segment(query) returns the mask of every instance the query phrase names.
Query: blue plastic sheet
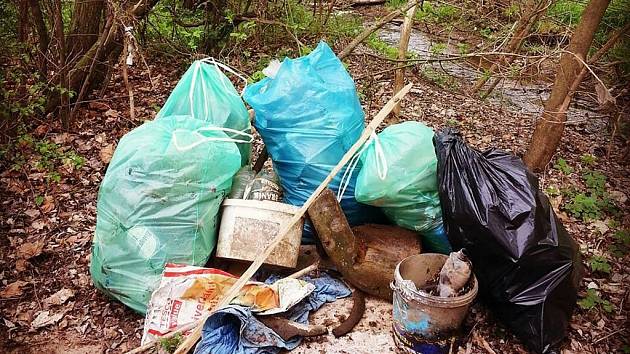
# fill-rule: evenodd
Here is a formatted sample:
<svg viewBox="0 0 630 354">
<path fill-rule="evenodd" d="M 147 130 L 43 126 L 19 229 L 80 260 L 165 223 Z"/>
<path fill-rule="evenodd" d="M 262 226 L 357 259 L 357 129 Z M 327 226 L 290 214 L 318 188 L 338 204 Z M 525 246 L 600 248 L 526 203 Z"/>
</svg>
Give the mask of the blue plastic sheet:
<svg viewBox="0 0 630 354">
<path fill-rule="evenodd" d="M 268 77 L 246 88 L 243 98 L 254 110 L 256 114 L 254 125 L 261 136 L 272 159 L 284 191 L 285 202 L 297 206 L 301 206 L 358 139 L 364 128 L 364 116 L 355 87 L 354 83 L 341 62 L 326 43 L 320 42 L 316 49 L 306 56 L 295 59 L 285 58 L 274 78 Z M 375 208 L 360 204 L 354 198 L 355 175 L 351 180 L 340 204 L 351 225 L 357 225 L 369 222 L 378 222 L 374 219 L 379 213 Z M 336 191 L 340 184 L 343 173 L 339 173 L 328 187 Z M 306 227 L 305 241 L 309 241 L 310 233 Z"/>
<path fill-rule="evenodd" d="M 226 353 L 239 354 L 277 354 L 283 349 L 290 350 L 295 348 L 301 343 L 301 337 L 295 337 L 286 342 L 272 330 L 256 319 L 248 307 L 230 305 L 218 311 L 207 319 L 204 325 L 201 341 L 195 349 L 194 354 Z M 308 323 L 308 316 L 310 312 L 318 309 L 325 304 L 350 295 L 350 289 L 341 281 L 323 273 L 319 278 L 302 277 L 302 279 L 315 285 L 315 290 L 306 298 L 299 303 L 295 305 L 282 315 L 287 319 L 304 324 Z M 266 283 L 272 283 L 279 278 L 271 276 Z"/>
</svg>

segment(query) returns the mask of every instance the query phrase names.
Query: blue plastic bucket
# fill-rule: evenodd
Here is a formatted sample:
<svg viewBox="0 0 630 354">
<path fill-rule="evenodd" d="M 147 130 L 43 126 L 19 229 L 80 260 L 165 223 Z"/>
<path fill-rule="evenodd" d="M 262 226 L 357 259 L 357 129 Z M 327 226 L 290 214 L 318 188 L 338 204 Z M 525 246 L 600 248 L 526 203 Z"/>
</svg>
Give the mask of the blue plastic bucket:
<svg viewBox="0 0 630 354">
<path fill-rule="evenodd" d="M 448 257 L 444 255 L 435 253 L 427 253 L 407 257 L 396 266 L 393 285 L 393 328 L 395 341 L 399 347 L 409 353 L 436 354 L 449 353 L 450 348 L 474 298 L 476 297 L 478 290 L 477 281 L 473 274 L 471 290 L 464 295 L 453 297 L 445 297 L 433 296 L 418 290 L 437 276 Z"/>
</svg>

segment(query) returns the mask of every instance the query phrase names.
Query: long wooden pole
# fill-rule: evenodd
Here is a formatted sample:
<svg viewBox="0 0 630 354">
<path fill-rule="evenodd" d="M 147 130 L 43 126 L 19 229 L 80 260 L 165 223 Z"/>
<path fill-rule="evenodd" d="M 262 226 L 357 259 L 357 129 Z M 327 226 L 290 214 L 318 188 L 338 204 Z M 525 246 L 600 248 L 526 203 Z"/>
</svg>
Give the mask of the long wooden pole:
<svg viewBox="0 0 630 354">
<path fill-rule="evenodd" d="M 417 8 L 417 0 L 410 0 L 409 4 L 413 2 L 413 6 L 407 10 L 401 29 L 400 36 L 400 41 L 398 53 L 398 60 L 405 60 L 407 56 L 408 47 L 412 31 L 412 27 Z M 405 69 L 403 64 L 399 64 L 394 76 L 394 92 L 398 92 L 404 85 L 404 81 Z M 397 104 L 393 110 L 395 116 L 399 116 L 401 109 L 400 104 Z"/>
<path fill-rule="evenodd" d="M 329 174 L 298 211 L 289 221 L 285 222 L 277 235 L 265 249 L 253 262 L 250 266 L 211 311 L 197 322 L 197 326 L 194 330 L 177 349 L 173 354 L 186 354 L 196 343 L 200 339 L 203 325 L 208 317 L 217 310 L 228 305 L 246 283 L 260 267 L 264 261 L 271 254 L 274 249 L 292 228 L 306 213 L 309 207 L 320 193 L 325 189 L 335 176 L 363 145 L 396 105 L 408 93 L 412 86 L 411 82 L 392 97 L 378 113 L 364 131 L 357 141 L 346 153 Z"/>
</svg>

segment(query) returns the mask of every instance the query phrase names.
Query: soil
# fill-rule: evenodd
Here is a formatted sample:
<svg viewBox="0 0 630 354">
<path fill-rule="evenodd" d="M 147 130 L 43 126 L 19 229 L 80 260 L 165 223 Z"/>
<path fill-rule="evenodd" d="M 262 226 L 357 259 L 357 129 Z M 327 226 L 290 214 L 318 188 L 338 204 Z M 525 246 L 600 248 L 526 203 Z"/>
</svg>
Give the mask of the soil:
<svg viewBox="0 0 630 354">
<path fill-rule="evenodd" d="M 95 227 L 97 192 L 116 144 L 123 135 L 146 120 L 151 120 L 183 72 L 184 63 L 147 53 L 148 68 L 138 65 L 130 68 L 129 76 L 135 99 L 135 120 L 130 119 L 127 91 L 118 67 L 102 98 L 95 93 L 79 108 L 75 128 L 67 133 L 54 123 L 43 123 L 32 133 L 37 139 L 47 138 L 66 148 L 72 148 L 86 158 L 86 164 L 80 167 L 64 166 L 60 183 L 50 182 L 42 171 L 29 164 L 18 170 L 5 169 L 0 174 L 0 353 L 121 353 L 139 346 L 144 317 L 110 299 L 94 288 L 89 276 L 90 246 Z M 537 115 L 510 110 L 508 106 L 468 97 L 463 91 L 441 88 L 422 76 L 419 68 L 407 70 L 406 80 L 415 84 L 402 105 L 401 120 L 420 121 L 435 129 L 456 125 L 471 145 L 480 148 L 499 147 L 521 156 L 527 147 Z M 598 291 L 601 297 L 614 306 L 612 311 L 576 309 L 562 349 L 563 353 L 613 353 L 628 345 L 628 298 L 630 279 L 630 260 L 627 253 L 619 257 L 607 256 L 611 268 L 609 273 L 587 271 L 579 296 L 586 296 L 587 287 Z M 567 126 L 558 154 L 573 166 L 582 166 L 581 155 L 588 153 L 598 158 L 597 169 L 607 177 L 606 189 L 618 197 L 620 205 L 619 227 L 630 227 L 630 211 L 627 194 L 630 189 L 630 178 L 625 141 L 612 136 L 608 115 L 598 113 L 598 118 L 586 119 Z M 294 353 L 376 353 L 397 352 L 391 333 L 391 303 L 367 296 L 365 315 L 352 332 L 337 339 L 332 335 L 305 339 Z M 526 349 L 479 303 L 474 303 L 464 325 L 462 343 L 457 353 L 527 353 Z M 393 71 L 383 72 L 391 63 L 366 54 L 368 47 L 360 46 L 348 60 L 348 70 L 355 79 L 368 121 L 392 94 Z M 557 213 L 571 234 L 580 244 L 584 257 L 606 254 L 613 243 L 612 233 L 599 223 L 585 222 L 568 214 L 559 207 L 564 201 L 560 195 L 552 198 Z M 352 300 L 347 298 L 325 306 L 312 316 L 312 323 L 333 327 L 350 313 Z M 555 169 L 550 168 L 540 175 L 540 188 L 580 186 L 582 182 L 576 173 L 566 175 Z M 64 289 L 71 290 L 72 296 L 62 301 L 52 301 L 50 296 Z M 46 315 L 50 323 L 34 329 L 34 320 Z M 368 17 L 383 13 L 380 6 L 363 10 Z M 335 51 L 340 51 L 348 41 L 341 41 L 333 45 Z M 234 65 L 250 73 L 252 68 L 234 61 Z M 260 137 L 253 149 L 260 152 Z M 471 82 L 461 82 L 463 88 Z"/>
</svg>

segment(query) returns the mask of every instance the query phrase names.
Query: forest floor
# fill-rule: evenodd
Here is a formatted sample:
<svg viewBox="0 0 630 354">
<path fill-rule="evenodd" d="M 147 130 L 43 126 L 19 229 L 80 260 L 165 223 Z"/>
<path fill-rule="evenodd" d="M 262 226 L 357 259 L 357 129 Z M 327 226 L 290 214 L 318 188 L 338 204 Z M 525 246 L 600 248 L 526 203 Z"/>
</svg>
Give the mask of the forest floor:
<svg viewBox="0 0 630 354">
<path fill-rule="evenodd" d="M 131 67 L 129 77 L 135 100 L 135 120 L 130 120 L 127 90 L 121 75 L 115 74 L 101 98 L 96 93 L 78 110 L 76 127 L 68 133 L 55 124 L 41 123 L 29 137 L 18 143 L 13 161 L 20 168 L 6 168 L 0 175 L 0 332 L 0 352 L 12 353 L 119 353 L 139 346 L 144 318 L 95 290 L 89 276 L 90 248 L 96 221 L 97 191 L 117 142 L 126 133 L 154 116 L 185 69 L 185 65 L 148 53 L 148 69 L 142 65 Z M 628 352 L 628 293 L 630 289 L 630 265 L 626 241 L 620 233 L 630 228 L 630 211 L 628 199 L 630 188 L 630 171 L 625 143 L 618 138 L 612 139 L 609 121 L 596 113 L 597 118 L 578 119 L 567 127 L 553 167 L 540 174 L 540 186 L 548 193 L 561 220 L 581 247 L 586 274 L 579 293 L 583 305 L 576 308 L 562 348 L 562 353 L 603 353 Z M 521 156 L 527 147 L 537 115 L 492 100 L 484 101 L 467 96 L 461 88 L 470 85 L 470 81 L 459 80 L 460 88 L 443 87 L 427 77 L 420 68 L 408 69 L 406 79 L 415 84 L 402 105 L 402 119 L 420 121 L 437 130 L 449 126 L 456 126 L 471 145 L 480 148 L 499 147 Z M 338 339 L 331 336 L 306 341 L 296 352 L 379 353 L 396 351 L 391 336 L 391 304 L 369 297 L 367 314 L 351 335 Z M 393 71 L 382 72 L 394 64 L 369 54 L 371 49 L 360 45 L 348 59 L 349 71 L 356 81 L 368 121 L 392 94 Z M 464 343 L 456 353 L 527 353 L 519 341 L 497 322 L 482 304 L 476 303 L 466 321 Z M 577 194 L 587 193 L 592 184 L 588 176 L 593 171 L 604 176 L 603 188 L 618 207 L 615 213 L 599 212 L 592 221 L 585 221 L 570 207 Z M 332 307 L 327 305 L 317 316 L 347 311 L 348 299 Z M 247 72 L 253 69 L 234 60 L 232 65 Z M 335 51 L 341 50 L 347 42 L 341 41 L 332 45 Z M 362 10 L 368 18 L 382 10 Z M 572 190 L 573 194 L 559 191 Z"/>
</svg>

